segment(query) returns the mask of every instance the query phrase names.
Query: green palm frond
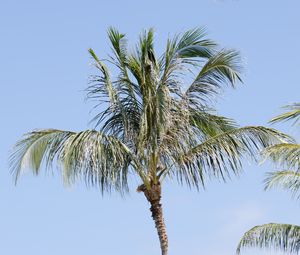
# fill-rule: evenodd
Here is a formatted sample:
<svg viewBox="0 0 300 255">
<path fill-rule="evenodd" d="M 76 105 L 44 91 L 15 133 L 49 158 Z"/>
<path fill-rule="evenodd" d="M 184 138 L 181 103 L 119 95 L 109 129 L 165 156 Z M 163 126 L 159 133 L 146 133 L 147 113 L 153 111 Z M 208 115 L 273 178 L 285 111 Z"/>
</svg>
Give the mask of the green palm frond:
<svg viewBox="0 0 300 255">
<path fill-rule="evenodd" d="M 227 83 L 233 87 L 234 87 L 237 81 L 241 81 L 240 75 L 241 69 L 240 61 L 240 57 L 238 52 L 234 50 L 221 50 L 208 59 L 206 63 L 200 71 L 193 83 L 189 86 L 184 94 L 183 98 L 185 98 L 194 106 L 200 107 L 207 101 L 211 101 L 212 97 L 218 94 Z"/>
<path fill-rule="evenodd" d="M 91 82 L 98 84 L 95 86 L 93 85 L 88 87 L 87 91 L 88 91 L 87 97 L 94 98 L 98 98 L 102 101 L 99 102 L 106 102 L 107 99 L 111 104 L 115 104 L 117 99 L 117 93 L 112 83 L 109 72 L 105 64 L 100 60 L 92 49 L 89 49 L 89 52 L 95 62 L 95 67 L 101 72 L 101 76 L 94 76 L 91 78 Z"/>
<path fill-rule="evenodd" d="M 298 200 L 300 197 L 299 191 L 300 187 L 300 173 L 293 171 L 289 171 L 285 170 L 283 171 L 270 172 L 266 174 L 268 175 L 264 181 L 265 185 L 265 190 L 271 189 L 272 188 L 279 187 L 289 191 L 292 193 L 293 197 L 296 197 Z"/>
<path fill-rule="evenodd" d="M 125 97 L 129 100 L 133 102 L 134 106 L 137 107 L 137 101 L 138 93 L 139 89 L 137 84 L 130 78 L 128 71 L 128 58 L 127 41 L 124 34 L 122 34 L 116 29 L 111 26 L 108 30 L 108 36 L 112 45 L 114 56 L 112 59 L 115 65 L 119 69 L 120 73 L 119 73 L 117 81 L 114 82 L 118 87 L 118 93 L 120 97 Z"/>
<path fill-rule="evenodd" d="M 140 96 L 137 87 L 129 78 L 126 65 L 126 53 L 125 46 L 121 41 L 124 37 L 124 35 L 111 28 L 109 31 L 109 37 L 113 46 L 115 54 L 118 59 L 116 64 L 121 71 L 117 81 L 111 81 L 111 79 L 106 66 L 102 63 L 92 49 L 88 50 L 94 59 L 96 68 L 101 71 L 101 75 L 95 76 L 90 79 L 91 84 L 87 89 L 87 98 L 98 100 L 95 108 L 101 106 L 102 109 L 105 103 L 109 103 L 108 106 L 98 113 L 92 120 L 97 126 L 101 126 L 101 130 L 107 134 L 113 135 L 125 141 L 134 139 L 134 134 L 138 132 L 140 121 L 141 109 L 142 107 L 139 98 Z"/>
<path fill-rule="evenodd" d="M 115 61 L 116 66 L 117 66 L 121 69 L 119 70 L 123 70 L 125 63 L 126 65 L 127 51 L 127 41 L 125 37 L 125 34 L 121 34 L 118 30 L 112 27 L 111 26 L 108 30 L 108 36 L 111 43 L 114 55 L 116 59 L 112 58 L 117 61 Z"/>
<path fill-rule="evenodd" d="M 162 74 L 162 83 L 171 83 L 176 82 L 177 72 L 184 69 L 183 65 L 196 65 L 204 59 L 207 59 L 211 57 L 217 44 L 211 40 L 206 38 L 207 33 L 205 28 L 195 28 L 187 31 L 181 35 L 177 35 L 172 39 L 168 39 L 167 44 L 166 50 L 161 59 L 160 63 Z"/>
<path fill-rule="evenodd" d="M 164 56 L 165 56 L 166 66 L 164 67 L 168 67 L 168 63 L 169 64 L 177 58 L 183 59 L 196 58 L 209 58 L 211 55 L 213 50 L 217 45 L 215 42 L 207 38 L 206 39 L 207 33 L 206 29 L 202 27 L 203 28 L 197 28 L 191 29 L 180 35 L 176 35 L 173 39 L 169 39 L 167 43 L 167 49 Z"/>
<path fill-rule="evenodd" d="M 296 104 L 288 105 L 284 107 L 283 108 L 287 110 L 287 112 L 273 118 L 273 119 L 269 122 L 274 123 L 282 121 L 294 120 L 294 124 L 298 122 L 299 122 L 300 118 L 300 103 L 294 103 Z"/>
<path fill-rule="evenodd" d="M 145 83 L 148 75 L 150 78 L 153 74 L 158 77 L 158 64 L 157 59 L 155 55 L 154 48 L 154 29 L 150 28 L 148 31 L 144 31 L 144 33 L 142 33 L 140 37 L 139 46 L 137 54 L 138 54 L 141 65 L 141 69 L 143 74 L 144 80 Z"/>
<path fill-rule="evenodd" d="M 121 192 L 127 191 L 127 177 L 130 165 L 140 170 L 138 163 L 127 146 L 117 139 L 94 130 L 89 130 L 76 133 L 74 132 L 51 129 L 30 132 L 25 135 L 23 139 L 18 142 L 10 159 L 11 164 L 11 168 L 15 176 L 16 182 L 21 172 L 26 167 L 31 168 L 36 175 L 39 174 L 43 160 L 48 169 L 55 161 L 62 169 L 62 175 L 66 183 L 72 183 L 79 178 L 83 178 L 87 184 L 98 185 L 101 189 L 109 191 L 113 188 Z"/>
<path fill-rule="evenodd" d="M 242 249 L 251 247 L 256 248 L 254 247 L 261 248 L 273 248 L 273 249 L 296 254 L 300 251 L 300 226 L 285 224 L 268 223 L 263 225 L 257 226 L 246 232 L 240 241 L 237 250 L 237 254 L 240 254 Z"/>
<path fill-rule="evenodd" d="M 208 139 L 188 150 L 184 154 L 179 154 L 179 152 L 172 154 L 172 150 L 170 157 L 174 163 L 173 167 L 165 171 L 165 175 L 175 175 L 181 183 L 184 179 L 188 185 L 199 187 L 204 184 L 204 176 L 206 176 L 226 180 L 231 174 L 238 175 L 241 169 L 243 156 L 248 156 L 255 159 L 261 150 L 276 143 L 285 141 L 289 138 L 284 134 L 272 129 L 263 127 L 248 126 L 250 127 L 237 128 L 221 133 Z M 175 148 L 177 147 L 175 142 Z"/>
<path fill-rule="evenodd" d="M 218 115 L 216 115 L 203 109 L 202 111 L 196 110 L 192 108 L 190 108 L 190 124 L 196 127 L 202 133 L 206 136 L 211 137 L 218 135 L 220 133 L 228 131 L 237 128 L 237 124 L 231 119 Z"/>
<path fill-rule="evenodd" d="M 203 27 L 201 28 L 195 28 L 187 31 L 180 37 L 181 36 L 176 37 L 179 39 L 176 45 L 175 55 L 176 54 L 178 58 L 184 59 L 195 58 L 207 58 L 211 57 L 212 51 L 217 44 L 211 40 L 206 38 L 207 34 L 207 30 Z"/>
<path fill-rule="evenodd" d="M 281 143 L 283 144 L 278 144 L 268 147 L 263 153 L 265 159 L 270 159 L 277 165 L 284 168 L 299 170 L 300 168 L 300 144 L 290 143 Z"/>
</svg>

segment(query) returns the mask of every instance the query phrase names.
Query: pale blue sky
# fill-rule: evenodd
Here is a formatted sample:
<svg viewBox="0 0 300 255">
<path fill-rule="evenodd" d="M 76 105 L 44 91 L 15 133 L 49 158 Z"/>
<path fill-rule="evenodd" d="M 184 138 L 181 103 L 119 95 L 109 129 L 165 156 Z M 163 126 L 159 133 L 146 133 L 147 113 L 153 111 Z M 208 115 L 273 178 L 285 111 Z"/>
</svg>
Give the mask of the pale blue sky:
<svg viewBox="0 0 300 255">
<path fill-rule="evenodd" d="M 0 254 L 15 255 L 69 255 L 95 254 L 124 255 L 148 255 L 159 254 L 159 246 L 154 225 L 150 217 L 149 206 L 142 195 L 135 192 L 136 181 L 130 195 L 124 199 L 114 194 L 103 198 L 96 189 L 87 189 L 81 184 L 65 189 L 59 176 L 43 175 L 38 178 L 26 173 L 15 188 L 8 169 L 7 160 L 9 149 L 22 134 L 36 128 L 56 128 L 72 130 L 84 130 L 91 117 L 89 104 L 84 103 L 84 91 L 88 75 L 93 73 L 87 51 L 90 46 L 101 56 L 105 57 L 109 51 L 106 30 L 111 24 L 127 34 L 133 46 L 139 32 L 144 28 L 154 27 L 156 31 L 156 47 L 163 50 L 168 35 L 198 26 L 206 26 L 210 32 L 210 37 L 227 47 L 233 47 L 241 51 L 245 65 L 244 84 L 238 90 L 227 90 L 218 104 L 219 113 L 235 118 L 241 125 L 267 125 L 267 121 L 279 111 L 280 106 L 299 101 L 299 86 L 300 4 L 298 0 L 274 1 L 249 0 L 147 1 L 63 1 L 1 0 L 0 5 L 0 87 L 1 138 L 0 149 Z M 236 245 L 243 232 L 255 225 L 270 222 L 299 223 L 299 202 L 291 200 L 289 195 L 281 191 L 262 192 L 263 173 L 273 168 L 267 165 L 258 166 L 245 162 L 245 173 L 239 178 L 227 183 L 209 182 L 206 191 L 197 192 L 169 183 L 163 189 L 163 200 L 170 244 L 170 255 L 227 255 L 234 254 Z M 288 124 L 275 127 L 298 135 Z M 247 254 L 270 254 L 250 250 Z"/>
</svg>

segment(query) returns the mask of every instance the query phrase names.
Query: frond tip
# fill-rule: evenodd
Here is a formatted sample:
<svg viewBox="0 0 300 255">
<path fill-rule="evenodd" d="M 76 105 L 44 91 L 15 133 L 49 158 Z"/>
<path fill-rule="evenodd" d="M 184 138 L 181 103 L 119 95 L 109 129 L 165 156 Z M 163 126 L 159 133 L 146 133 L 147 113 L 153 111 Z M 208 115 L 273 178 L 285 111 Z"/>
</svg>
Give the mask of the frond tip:
<svg viewBox="0 0 300 255">
<path fill-rule="evenodd" d="M 241 250 L 245 248 L 272 248 L 276 250 L 280 250 L 286 252 L 293 253 L 297 254 L 300 249 L 300 226 L 285 224 L 268 223 L 270 224 L 259 225 L 253 228 L 246 232 L 240 241 L 236 252 L 238 255 L 241 254 Z"/>
<path fill-rule="evenodd" d="M 270 123 L 275 123 L 283 121 L 294 120 L 294 124 L 296 124 L 300 119 L 300 103 L 296 103 L 294 104 L 285 106 L 284 109 L 288 110 L 287 112 L 283 113 L 278 116 L 277 116 L 272 119 L 271 119 Z"/>
</svg>

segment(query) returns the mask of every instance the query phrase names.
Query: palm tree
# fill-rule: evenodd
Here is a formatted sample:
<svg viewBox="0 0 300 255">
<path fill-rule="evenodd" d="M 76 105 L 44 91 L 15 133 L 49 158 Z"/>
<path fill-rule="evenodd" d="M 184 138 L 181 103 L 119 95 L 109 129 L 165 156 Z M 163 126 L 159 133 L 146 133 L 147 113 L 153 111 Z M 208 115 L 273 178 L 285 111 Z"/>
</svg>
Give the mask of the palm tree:
<svg viewBox="0 0 300 255">
<path fill-rule="evenodd" d="M 151 205 L 150 209 L 157 229 L 162 255 L 166 255 L 168 250 L 168 241 L 161 203 L 161 190 L 164 180 L 170 179 L 197 189 L 204 185 L 207 177 L 214 177 L 224 180 L 232 174 L 237 175 L 241 169 L 241 161 L 243 156 L 254 158 L 259 150 L 282 141 L 288 137 L 272 129 L 256 126 L 238 127 L 232 120 L 216 114 L 211 104 L 226 85 L 234 87 L 240 79 L 240 60 L 238 51 L 218 48 L 216 43 L 206 38 L 206 32 L 203 28 L 189 30 L 168 40 L 165 52 L 158 58 L 154 50 L 153 40 L 154 34 L 152 28 L 142 33 L 134 51 L 128 51 L 125 35 L 110 27 L 108 35 L 114 55 L 102 61 L 91 48 L 89 52 L 99 73 L 91 77 L 91 82 L 87 90 L 87 97 L 96 101 L 99 111 L 94 118 L 95 129 L 79 132 L 65 131 L 56 129 L 36 130 L 25 135 L 16 145 L 10 159 L 12 170 L 17 181 L 24 167 L 30 167 L 35 175 L 39 175 L 43 161 L 47 170 L 53 163 L 59 164 L 65 183 L 72 183 L 79 179 L 84 180 L 87 184 L 99 187 L 102 192 L 116 191 L 122 194 L 128 193 L 128 175 L 136 175 L 140 181 L 137 191 L 143 193 Z M 105 63 L 112 64 L 119 74 L 112 78 Z"/>
<path fill-rule="evenodd" d="M 265 190 L 276 187 L 282 188 L 291 192 L 294 197 L 300 200 L 300 144 L 294 143 L 284 143 L 271 146 L 264 151 L 265 157 L 271 159 L 276 165 L 289 170 L 284 170 L 267 173 L 267 177 L 265 180 Z M 269 248 L 273 248 L 290 253 L 298 253 L 300 250 L 300 226 L 288 224 L 269 223 L 255 227 L 246 232 L 240 241 L 237 249 L 237 253 L 240 254 L 242 248 L 249 247 Z M 272 119 L 270 123 L 289 120 L 294 120 L 294 124 L 299 123 L 300 113 L 300 104 L 299 103 L 291 105 L 285 107 L 288 111 Z"/>
</svg>

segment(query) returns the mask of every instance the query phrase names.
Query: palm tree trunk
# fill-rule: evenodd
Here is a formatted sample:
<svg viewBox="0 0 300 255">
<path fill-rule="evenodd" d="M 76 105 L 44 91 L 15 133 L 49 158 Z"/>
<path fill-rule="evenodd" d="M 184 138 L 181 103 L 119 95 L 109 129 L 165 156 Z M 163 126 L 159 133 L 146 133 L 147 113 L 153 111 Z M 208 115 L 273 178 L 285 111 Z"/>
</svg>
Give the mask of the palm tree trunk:
<svg viewBox="0 0 300 255">
<path fill-rule="evenodd" d="M 157 228 L 157 232 L 159 237 L 162 255 L 167 255 L 168 249 L 168 240 L 165 223 L 164 222 L 162 207 L 160 201 L 154 201 L 149 203 L 151 203 L 150 211 L 152 212 L 152 217 L 155 223 L 155 227 Z"/>
<path fill-rule="evenodd" d="M 168 253 L 168 240 L 165 223 L 164 222 L 162 206 L 160 202 L 161 200 L 161 188 L 160 184 L 155 184 L 150 186 L 152 187 L 149 189 L 146 188 L 145 185 L 140 185 L 136 191 L 143 192 L 145 196 L 151 205 L 150 210 L 152 213 L 152 217 L 155 223 L 155 227 L 156 227 L 160 243 L 161 250 L 161 254 L 163 255 L 167 255 Z"/>
</svg>

